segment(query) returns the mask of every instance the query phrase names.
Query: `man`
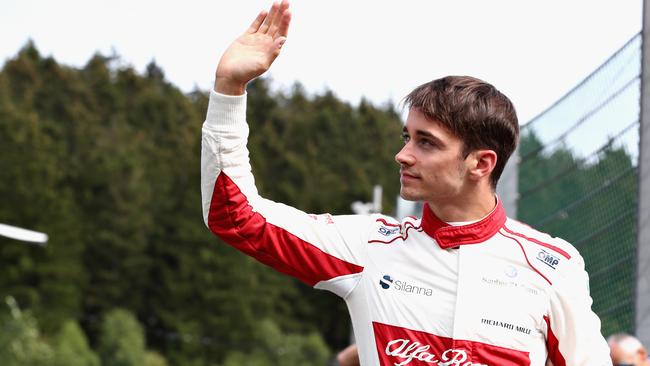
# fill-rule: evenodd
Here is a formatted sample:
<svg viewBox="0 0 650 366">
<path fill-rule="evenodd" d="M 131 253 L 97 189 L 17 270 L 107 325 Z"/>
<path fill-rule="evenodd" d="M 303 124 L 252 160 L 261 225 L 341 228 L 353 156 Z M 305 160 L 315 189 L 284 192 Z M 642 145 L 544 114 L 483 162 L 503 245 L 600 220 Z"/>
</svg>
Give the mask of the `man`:
<svg viewBox="0 0 650 366">
<path fill-rule="evenodd" d="M 607 341 L 610 348 L 612 361 L 615 366 L 650 366 L 650 362 L 647 351 L 640 341 L 634 336 L 624 333 L 618 333 L 608 337 Z"/>
<path fill-rule="evenodd" d="M 229 46 L 220 60 L 203 130 L 202 151 L 202 188 L 204 220 L 212 232 L 237 249 L 278 270 L 319 289 L 330 290 L 344 299 L 349 309 L 362 365 L 522 365 L 543 366 L 549 357 L 554 365 L 590 366 L 611 365 L 608 347 L 600 332 L 600 321 L 592 311 L 583 259 L 571 245 L 507 218 L 494 192 L 505 163 L 518 142 L 518 122 L 511 102 L 491 85 L 471 77 L 446 77 L 420 86 L 406 97 L 409 115 L 403 130 L 404 147 L 395 155 L 400 167 L 401 197 L 425 202 L 421 219 L 407 218 L 400 222 L 385 216 L 353 216 L 310 215 L 293 208 L 259 197 L 247 155 L 246 84 L 266 71 L 277 57 L 287 37 L 291 15 L 287 1 L 274 4 L 269 12 L 261 12 L 251 26 Z"/>
</svg>

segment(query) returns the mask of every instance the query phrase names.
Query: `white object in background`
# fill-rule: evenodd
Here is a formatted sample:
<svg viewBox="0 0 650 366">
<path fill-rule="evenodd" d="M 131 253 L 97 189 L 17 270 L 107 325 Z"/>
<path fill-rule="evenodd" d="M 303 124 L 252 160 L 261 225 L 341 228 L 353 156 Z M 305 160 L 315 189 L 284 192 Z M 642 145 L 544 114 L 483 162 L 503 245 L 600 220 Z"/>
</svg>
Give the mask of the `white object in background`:
<svg viewBox="0 0 650 366">
<path fill-rule="evenodd" d="M 0 236 L 4 236 L 13 239 L 40 244 L 44 245 L 48 240 L 47 234 L 20 228 L 4 224 L 0 224 Z"/>
<path fill-rule="evenodd" d="M 382 185 L 375 185 L 373 188 L 373 201 L 365 203 L 360 201 L 356 201 L 352 202 L 351 207 L 352 211 L 356 214 L 363 215 L 367 215 L 375 213 L 381 213 L 382 207 Z"/>
</svg>

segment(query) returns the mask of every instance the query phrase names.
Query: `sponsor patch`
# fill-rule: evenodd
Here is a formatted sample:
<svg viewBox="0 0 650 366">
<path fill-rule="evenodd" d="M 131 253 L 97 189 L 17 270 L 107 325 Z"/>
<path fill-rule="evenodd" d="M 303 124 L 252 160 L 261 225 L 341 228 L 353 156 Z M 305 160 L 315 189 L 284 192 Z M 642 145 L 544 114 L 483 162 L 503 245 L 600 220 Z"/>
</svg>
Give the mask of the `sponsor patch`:
<svg viewBox="0 0 650 366">
<path fill-rule="evenodd" d="M 541 249 L 536 258 L 543 263 L 548 266 L 554 269 L 555 269 L 558 264 L 560 260 L 558 257 L 550 253 L 543 249 Z"/>
<path fill-rule="evenodd" d="M 379 282 L 380 286 L 385 290 L 391 289 L 399 291 L 418 295 L 431 296 L 433 295 L 433 289 L 416 284 L 394 278 L 389 275 L 383 275 Z"/>
<path fill-rule="evenodd" d="M 523 326 L 497 320 L 481 318 L 481 324 L 495 327 L 499 327 L 513 331 L 516 331 L 524 334 L 531 335 L 531 329 Z"/>
<path fill-rule="evenodd" d="M 384 236 L 388 236 L 393 235 L 399 233 L 399 227 L 390 228 L 382 226 L 378 228 L 378 232 Z"/>
<path fill-rule="evenodd" d="M 528 352 L 501 347 L 479 342 L 449 338 L 422 331 L 377 322 L 373 322 L 373 328 L 375 336 L 375 340 L 380 366 L 428 365 L 441 366 L 489 366 L 512 365 L 529 365 L 530 361 Z"/>
</svg>

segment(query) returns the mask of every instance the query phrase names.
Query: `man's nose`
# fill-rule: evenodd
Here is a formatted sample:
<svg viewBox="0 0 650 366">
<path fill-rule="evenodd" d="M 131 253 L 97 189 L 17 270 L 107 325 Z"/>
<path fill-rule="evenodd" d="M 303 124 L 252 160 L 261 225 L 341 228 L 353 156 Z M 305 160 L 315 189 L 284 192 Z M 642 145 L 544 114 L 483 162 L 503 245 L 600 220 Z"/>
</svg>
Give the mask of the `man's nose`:
<svg viewBox="0 0 650 366">
<path fill-rule="evenodd" d="M 409 145 L 410 144 L 406 143 L 399 152 L 395 155 L 395 159 L 400 165 L 404 165 L 409 166 L 413 165 L 414 161 L 415 160 L 413 156 L 410 152 Z"/>
</svg>

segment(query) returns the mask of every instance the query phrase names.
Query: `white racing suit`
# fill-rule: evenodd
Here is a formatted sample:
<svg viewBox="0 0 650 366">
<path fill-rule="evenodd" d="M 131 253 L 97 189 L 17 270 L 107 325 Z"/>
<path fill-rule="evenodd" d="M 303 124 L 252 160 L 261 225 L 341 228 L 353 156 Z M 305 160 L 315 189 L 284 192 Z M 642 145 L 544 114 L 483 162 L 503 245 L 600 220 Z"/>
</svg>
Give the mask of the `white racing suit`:
<svg viewBox="0 0 650 366">
<path fill-rule="evenodd" d="M 247 151 L 246 96 L 225 96 L 212 91 L 202 138 L 202 203 L 205 223 L 212 232 L 237 249 L 265 264 L 319 289 L 329 290 L 344 299 L 350 312 L 362 365 L 436 365 L 543 366 L 548 356 L 555 366 L 592 366 L 611 365 L 608 346 L 600 333 L 600 321 L 592 311 L 587 278 L 582 257 L 569 243 L 542 233 L 507 217 L 500 203 L 485 219 L 465 226 L 450 226 L 438 219 L 425 204 L 422 219 L 410 217 L 400 221 L 383 215 L 361 216 L 311 215 L 291 207 L 262 198 L 257 191 Z"/>
</svg>

